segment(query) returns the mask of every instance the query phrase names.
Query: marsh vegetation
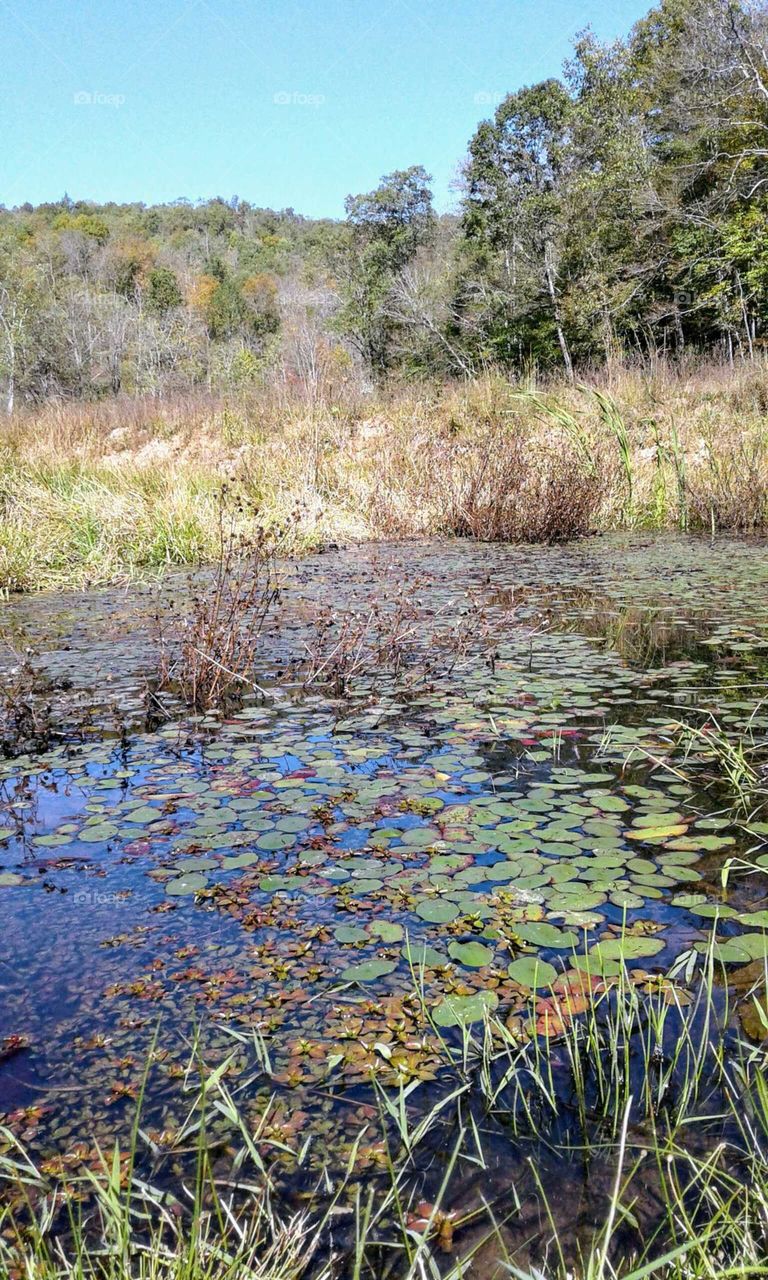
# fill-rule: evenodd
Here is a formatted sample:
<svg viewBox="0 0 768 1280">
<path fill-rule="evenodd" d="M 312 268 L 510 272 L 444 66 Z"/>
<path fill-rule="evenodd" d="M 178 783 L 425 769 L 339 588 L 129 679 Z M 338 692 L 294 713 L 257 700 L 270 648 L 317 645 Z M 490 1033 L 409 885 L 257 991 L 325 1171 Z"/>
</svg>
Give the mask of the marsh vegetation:
<svg viewBox="0 0 768 1280">
<path fill-rule="evenodd" d="M 667 0 L 610 46 L 582 32 L 561 77 L 507 94 L 470 138 L 457 214 L 436 214 L 428 174 L 416 163 L 347 200 L 345 221 L 307 219 L 234 199 L 152 206 L 70 200 L 0 212 L 0 747 L 0 1274 L 12 1280 L 744 1280 L 768 1272 L 768 362 L 766 5 L 752 0 Z"/>
<path fill-rule="evenodd" d="M 2 765 L 5 1028 L 0 1065 L 4 1195 L 0 1250 L 6 1272 L 36 1277 L 418 1276 L 759 1274 L 766 1243 L 766 920 L 766 562 L 762 540 L 623 533 L 597 540 L 520 548 L 462 540 L 394 542 L 273 562 L 265 542 L 249 595 L 219 569 L 128 590 L 29 596 L 8 605 L 17 647 L 6 654 L 10 680 L 23 635 L 36 632 L 35 679 L 44 683 L 56 740 L 31 743 Z M 175 651 L 174 682 L 157 691 L 164 713 L 147 727 L 146 687 L 158 675 L 157 619 L 191 618 L 219 592 L 249 642 L 247 677 L 199 701 Z M 217 630 L 209 625 L 201 651 L 218 672 Z M 59 688 L 62 668 L 74 673 L 74 688 Z"/>
</svg>

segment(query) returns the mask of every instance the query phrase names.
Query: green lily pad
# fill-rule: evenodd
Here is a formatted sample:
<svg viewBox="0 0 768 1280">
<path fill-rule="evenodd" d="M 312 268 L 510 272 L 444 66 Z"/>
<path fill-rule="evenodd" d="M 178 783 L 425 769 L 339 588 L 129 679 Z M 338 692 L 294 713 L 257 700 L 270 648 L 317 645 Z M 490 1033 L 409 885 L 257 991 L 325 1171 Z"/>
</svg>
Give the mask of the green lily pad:
<svg viewBox="0 0 768 1280">
<path fill-rule="evenodd" d="M 414 940 L 410 944 L 406 944 L 401 950 L 401 954 L 417 971 L 422 966 L 430 968 L 436 967 L 440 968 L 446 966 L 450 961 L 446 954 L 431 946 Z"/>
<path fill-rule="evenodd" d="M 374 981 L 393 972 L 397 966 L 396 962 L 372 959 L 346 968 L 341 975 L 343 981 L 365 983 Z"/>
<path fill-rule="evenodd" d="M 374 936 L 379 937 L 383 943 L 393 943 L 401 941 L 404 935 L 404 930 L 402 925 L 398 923 L 381 920 L 373 920 L 369 926 L 369 932 Z"/>
<path fill-rule="evenodd" d="M 125 821 L 145 825 L 160 819 L 164 816 L 160 810 L 150 806 L 140 806 L 135 809 L 125 813 Z"/>
<path fill-rule="evenodd" d="M 112 838 L 118 834 L 118 827 L 111 823 L 99 823 L 85 827 L 80 833 L 78 838 L 84 842 L 105 842 Z"/>
<path fill-rule="evenodd" d="M 625 832 L 626 839 L 637 840 L 653 844 L 659 844 L 679 836 L 683 836 L 687 830 L 687 825 L 681 823 L 664 826 L 630 829 Z"/>
<path fill-rule="evenodd" d="M 556 949 L 571 949 L 579 945 L 580 938 L 575 932 L 562 930 L 553 925 L 546 922 L 527 922 L 516 926 L 515 931 L 523 940 L 534 946 Z"/>
<path fill-rule="evenodd" d="M 433 1014 L 435 1025 L 446 1028 L 469 1024 L 483 1020 L 488 1013 L 492 1013 L 498 1007 L 498 995 L 493 991 L 484 991 L 465 996 L 455 995 L 448 996 L 438 1005 Z"/>
<path fill-rule="evenodd" d="M 337 927 L 334 931 L 334 936 L 339 943 L 346 944 L 352 944 L 366 942 L 368 941 L 368 934 L 365 929 L 357 926 L 351 926 L 344 925 Z"/>
<path fill-rule="evenodd" d="M 456 919 L 460 912 L 457 904 L 446 899 L 424 899 L 417 904 L 416 913 L 425 921 L 436 924 L 448 923 Z"/>
<path fill-rule="evenodd" d="M 187 874 L 191 872 L 198 872 L 214 870 L 223 865 L 213 858 L 199 857 L 188 857 L 175 864 L 175 869 L 183 874 Z"/>
<path fill-rule="evenodd" d="M 589 955 L 601 960 L 622 960 L 626 961 L 657 955 L 664 947 L 663 941 L 658 938 L 639 935 L 626 934 L 620 937 L 602 939 L 590 948 Z"/>
<path fill-rule="evenodd" d="M 258 848 L 268 851 L 279 851 L 287 848 L 293 845 L 295 841 L 294 837 L 290 834 L 283 832 L 276 831 L 264 833 L 257 838 L 256 843 Z"/>
<path fill-rule="evenodd" d="M 258 855 L 255 853 L 243 852 L 245 853 L 222 859 L 220 865 L 222 870 L 228 871 L 240 869 L 252 865 L 258 861 Z"/>
<path fill-rule="evenodd" d="M 557 978 L 558 972 L 553 965 L 534 956 L 521 956 L 510 963 L 508 970 L 509 977 L 515 982 L 532 990 L 538 988 L 549 987 Z"/>
<path fill-rule="evenodd" d="M 467 967 L 481 967 L 492 962 L 494 954 L 492 949 L 479 942 L 474 941 L 466 943 L 455 941 L 449 944 L 448 951 L 452 959 Z"/>
<path fill-rule="evenodd" d="M 199 872 L 191 872 L 166 882 L 166 893 L 171 896 L 185 896 L 194 894 L 205 888 L 208 882 L 207 876 Z"/>
</svg>

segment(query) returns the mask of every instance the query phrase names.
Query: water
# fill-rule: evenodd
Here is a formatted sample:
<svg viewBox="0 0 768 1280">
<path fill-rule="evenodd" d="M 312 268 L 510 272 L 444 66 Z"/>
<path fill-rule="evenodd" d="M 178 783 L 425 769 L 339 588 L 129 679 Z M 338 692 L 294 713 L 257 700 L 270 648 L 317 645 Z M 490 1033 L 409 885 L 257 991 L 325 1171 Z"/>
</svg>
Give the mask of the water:
<svg viewBox="0 0 768 1280">
<path fill-rule="evenodd" d="M 42 1159 L 94 1160 L 94 1147 L 128 1135 L 151 1052 L 143 1121 L 156 1153 L 168 1149 L 189 1108 L 187 1067 L 196 1045 L 209 1066 L 226 1061 L 229 1086 L 282 1172 L 285 1197 L 300 1197 L 322 1166 L 340 1167 L 367 1124 L 357 1166 L 362 1179 L 381 1176 L 382 1148 L 370 1074 L 385 1088 L 418 1081 L 412 1104 L 427 1111 L 438 1096 L 444 1068 L 414 988 L 422 959 L 425 1003 L 449 1040 L 489 1009 L 517 1030 L 555 1031 L 549 984 L 630 968 L 659 975 L 686 957 L 691 985 L 716 916 L 721 957 L 719 1009 L 731 976 L 766 954 L 768 879 L 762 869 L 721 881 L 724 862 L 735 857 L 768 869 L 766 814 L 737 822 L 700 739 L 672 757 L 680 720 L 701 727 L 712 714 L 724 728 L 766 740 L 768 676 L 768 559 L 765 542 L 634 537 L 598 539 L 561 549 L 427 542 L 328 552 L 293 568 L 280 615 L 269 628 L 258 680 L 273 692 L 227 717 L 175 720 L 148 732 L 146 685 L 154 664 L 150 589 L 33 597 L 6 606 L 8 635 L 35 648 L 37 665 L 50 677 L 55 745 L 0 764 L 0 1044 L 0 1113 Z M 364 676 L 347 702 L 300 691 L 288 665 L 302 653 L 319 606 L 365 608 L 404 585 L 418 605 L 418 658 L 400 681 Z M 459 1162 L 452 1196 L 465 1209 L 484 1196 L 509 1207 L 513 1239 L 524 1239 L 542 1210 L 525 1159 L 534 1149 L 542 1179 L 552 1178 L 570 1217 L 591 1223 L 610 1184 L 611 1164 L 568 1158 L 484 1118 L 484 1168 Z M 490 628 L 458 658 L 435 660 L 434 640 L 471 600 L 483 605 Z M 426 1192 L 442 1178 L 443 1131 L 418 1170 Z M 298 1146 L 311 1141 L 300 1171 L 269 1142 Z M 252 1036 L 268 1046 L 269 1072 Z M 183 600 L 181 578 L 165 590 Z"/>
</svg>

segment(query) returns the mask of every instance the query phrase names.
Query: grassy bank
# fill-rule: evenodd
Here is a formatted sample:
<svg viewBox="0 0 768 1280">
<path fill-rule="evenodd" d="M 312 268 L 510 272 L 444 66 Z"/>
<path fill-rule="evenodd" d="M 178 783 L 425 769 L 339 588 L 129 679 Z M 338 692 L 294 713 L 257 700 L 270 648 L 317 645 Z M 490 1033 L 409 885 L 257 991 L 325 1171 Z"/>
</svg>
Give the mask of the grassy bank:
<svg viewBox="0 0 768 1280">
<path fill-rule="evenodd" d="M 265 1120 L 254 1127 L 239 1107 L 240 1085 L 233 1055 L 212 1072 L 190 1058 L 187 1117 L 181 1127 L 152 1140 L 141 1116 L 140 1096 L 130 1139 L 110 1151 L 88 1151 L 84 1142 L 62 1157 L 35 1159 L 9 1130 L 0 1128 L 0 1264 L 4 1275 L 32 1280 L 134 1280 L 284 1280 L 376 1277 L 516 1280 L 638 1280 L 652 1276 L 692 1280 L 765 1275 L 768 1222 L 768 1094 L 765 1083 L 765 1050 L 728 1033 L 712 1011 L 719 966 L 709 955 L 697 987 L 687 992 L 673 978 L 622 971 L 610 978 L 584 977 L 581 992 L 552 988 L 552 999 L 575 1004 L 559 1035 L 521 1039 L 502 1021 L 490 1016 L 451 1039 L 427 1021 L 441 1067 L 427 1104 L 416 1084 L 381 1084 L 371 1075 L 369 1117 L 355 1145 L 361 1161 L 334 1162 L 332 1143 L 320 1173 L 304 1133 L 274 1134 Z M 577 1222 L 539 1161 L 543 1152 L 564 1173 L 572 1162 L 587 1161 L 595 1187 L 591 1218 Z M 764 1004 L 759 973 L 739 1001 L 740 1016 Z M 471 1169 L 484 1172 L 478 1198 L 461 1199 Z M 506 1158 L 492 1149 L 491 1130 L 505 1131 Z M 270 1059 L 262 1043 L 258 1053 L 267 1079 Z"/>
<path fill-rule="evenodd" d="M 93 405 L 51 405 L 5 422 L 0 435 L 0 589 L 13 592 L 55 585 L 115 580 L 175 565 L 202 563 L 216 554 L 221 482 L 236 479 L 269 519 L 281 520 L 292 512 L 298 546 L 310 547 L 333 541 L 445 534 L 528 541 L 558 541 L 594 531 L 628 528 L 754 531 L 768 528 L 768 364 L 756 363 L 733 369 L 714 366 L 687 373 L 660 365 L 653 373 L 619 370 L 590 385 L 517 386 L 495 377 L 449 387 L 412 387 L 311 405 L 273 389 L 224 400 L 204 396 L 175 402 L 112 400 Z"/>
</svg>

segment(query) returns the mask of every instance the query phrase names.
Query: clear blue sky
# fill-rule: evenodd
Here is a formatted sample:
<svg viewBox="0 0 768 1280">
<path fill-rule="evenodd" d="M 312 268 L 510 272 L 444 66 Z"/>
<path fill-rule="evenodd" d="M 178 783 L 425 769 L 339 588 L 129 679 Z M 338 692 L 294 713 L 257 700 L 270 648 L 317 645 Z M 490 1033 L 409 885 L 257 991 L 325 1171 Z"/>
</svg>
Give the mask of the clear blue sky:
<svg viewBox="0 0 768 1280">
<path fill-rule="evenodd" d="M 450 186 L 475 126 L 507 91 L 558 72 L 574 32 L 589 24 L 602 39 L 623 34 L 650 5 L 640 0 L 261 0 L 0 0 L 1 95 L 0 100 L 0 204 L 57 199 L 67 190 L 74 199 L 159 201 L 236 194 L 263 206 L 287 207 L 312 216 L 340 216 L 345 194 L 371 189 L 384 172 L 421 162 L 433 175 L 438 208 L 448 209 L 456 199 Z"/>
</svg>

